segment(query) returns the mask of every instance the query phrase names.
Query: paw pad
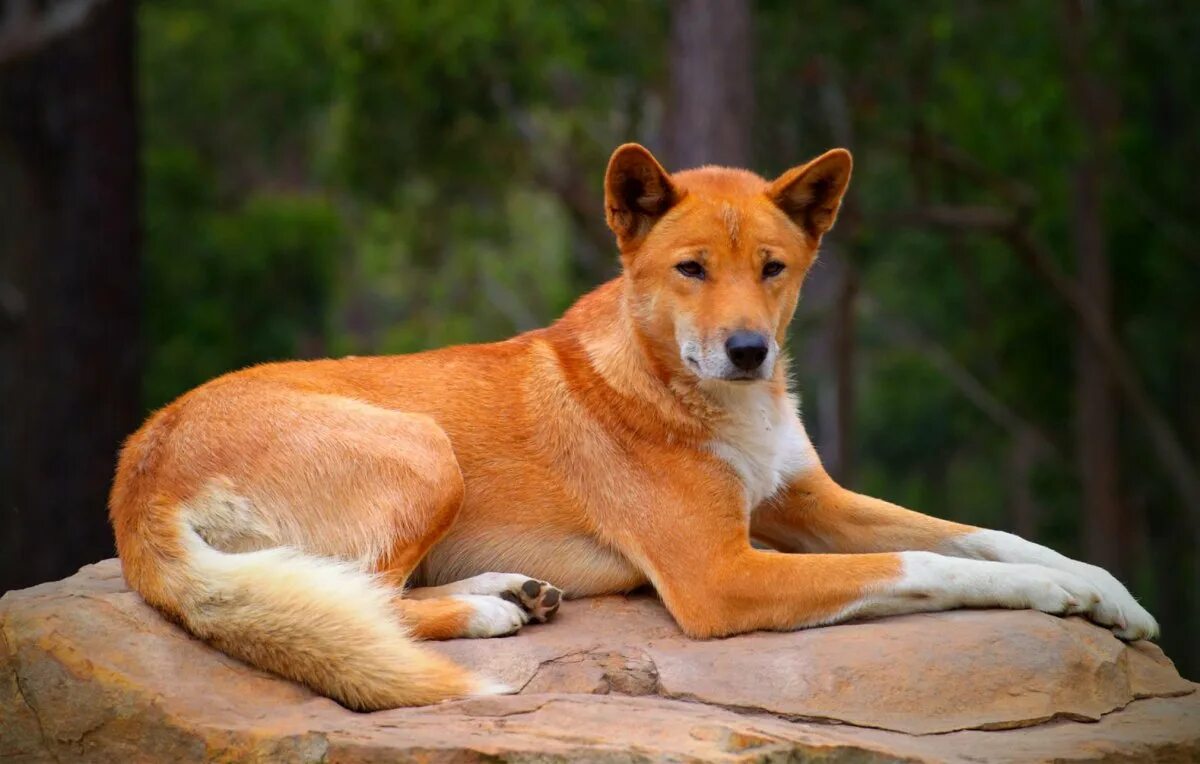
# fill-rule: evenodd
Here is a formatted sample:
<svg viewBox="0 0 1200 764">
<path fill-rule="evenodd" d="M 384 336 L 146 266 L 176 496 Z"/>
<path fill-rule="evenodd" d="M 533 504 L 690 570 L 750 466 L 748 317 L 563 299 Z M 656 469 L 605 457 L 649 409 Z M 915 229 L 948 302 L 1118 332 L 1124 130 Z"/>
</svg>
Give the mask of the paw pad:
<svg viewBox="0 0 1200 764">
<path fill-rule="evenodd" d="M 503 594 L 512 594 L 516 599 L 512 600 L 523 607 L 529 614 L 532 620 L 541 623 L 548 621 L 558 610 L 562 600 L 562 591 L 546 582 L 528 578 L 520 587 L 517 593 L 507 592 Z"/>
</svg>

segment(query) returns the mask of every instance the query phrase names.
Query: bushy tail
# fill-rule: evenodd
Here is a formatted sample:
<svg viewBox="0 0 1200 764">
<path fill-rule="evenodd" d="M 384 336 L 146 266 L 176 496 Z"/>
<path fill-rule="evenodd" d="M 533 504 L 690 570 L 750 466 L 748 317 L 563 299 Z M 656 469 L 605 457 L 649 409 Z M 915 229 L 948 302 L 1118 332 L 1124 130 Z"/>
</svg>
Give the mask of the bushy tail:
<svg viewBox="0 0 1200 764">
<path fill-rule="evenodd" d="M 155 591 L 172 602 L 157 603 L 178 617 L 191 632 L 221 650 L 252 665 L 302 683 L 352 709 L 361 711 L 429 704 L 456 697 L 502 691 L 447 660 L 421 648 L 411 640 L 394 604 L 395 592 L 352 565 L 309 555 L 292 549 L 278 548 L 232 554 L 217 550 L 204 541 L 183 516 L 176 550 L 184 553 L 170 562 L 158 555 L 149 555 L 170 568 L 158 572 Z"/>
</svg>

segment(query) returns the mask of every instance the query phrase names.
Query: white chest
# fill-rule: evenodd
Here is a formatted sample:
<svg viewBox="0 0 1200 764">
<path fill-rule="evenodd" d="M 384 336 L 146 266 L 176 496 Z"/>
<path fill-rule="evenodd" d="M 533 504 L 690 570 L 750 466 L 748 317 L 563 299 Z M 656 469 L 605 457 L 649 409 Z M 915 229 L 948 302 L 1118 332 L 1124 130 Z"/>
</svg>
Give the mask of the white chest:
<svg viewBox="0 0 1200 764">
<path fill-rule="evenodd" d="M 711 451 L 730 465 L 741 479 L 745 492 L 748 512 L 782 488 L 790 478 L 817 465 L 817 457 L 800 419 L 795 399 L 790 396 L 774 397 L 769 390 L 748 386 L 721 393 L 721 401 L 729 415 L 709 445 Z"/>
</svg>

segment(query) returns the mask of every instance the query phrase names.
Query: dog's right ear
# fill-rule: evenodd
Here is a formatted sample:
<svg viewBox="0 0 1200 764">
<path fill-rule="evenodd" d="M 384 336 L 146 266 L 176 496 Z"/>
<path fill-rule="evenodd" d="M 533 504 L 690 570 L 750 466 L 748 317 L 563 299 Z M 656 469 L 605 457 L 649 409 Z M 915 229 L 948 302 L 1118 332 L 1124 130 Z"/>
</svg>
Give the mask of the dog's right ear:
<svg viewBox="0 0 1200 764">
<path fill-rule="evenodd" d="M 624 251 L 647 234 L 657 220 L 679 201 L 680 193 L 673 185 L 668 173 L 647 149 L 637 143 L 627 143 L 617 148 L 610 159 L 605 178 L 605 195 L 606 217 L 609 226 L 616 236 L 620 249 Z"/>
<path fill-rule="evenodd" d="M 767 191 L 768 197 L 781 209 L 816 243 L 833 225 L 849 182 L 853 164 L 850 152 L 839 148 L 830 150 L 806 164 L 789 170 L 770 184 Z"/>
</svg>

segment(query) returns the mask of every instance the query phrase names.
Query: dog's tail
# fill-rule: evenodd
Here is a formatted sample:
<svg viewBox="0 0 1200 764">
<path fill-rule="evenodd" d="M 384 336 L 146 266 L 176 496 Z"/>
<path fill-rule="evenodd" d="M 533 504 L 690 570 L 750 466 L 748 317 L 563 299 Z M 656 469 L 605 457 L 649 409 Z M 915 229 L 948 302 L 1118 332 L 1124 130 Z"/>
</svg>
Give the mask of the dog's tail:
<svg viewBox="0 0 1200 764">
<path fill-rule="evenodd" d="M 449 661 L 414 644 L 398 614 L 394 591 L 354 565 L 308 555 L 290 548 L 273 548 L 241 553 L 225 553 L 209 545 L 195 529 L 185 504 L 146 506 L 134 522 L 118 523 L 118 546 L 127 581 L 153 605 L 213 646 L 250 664 L 304 684 L 350 708 L 363 711 L 434 703 L 456 697 L 503 692 L 505 688 L 480 679 Z"/>
</svg>

